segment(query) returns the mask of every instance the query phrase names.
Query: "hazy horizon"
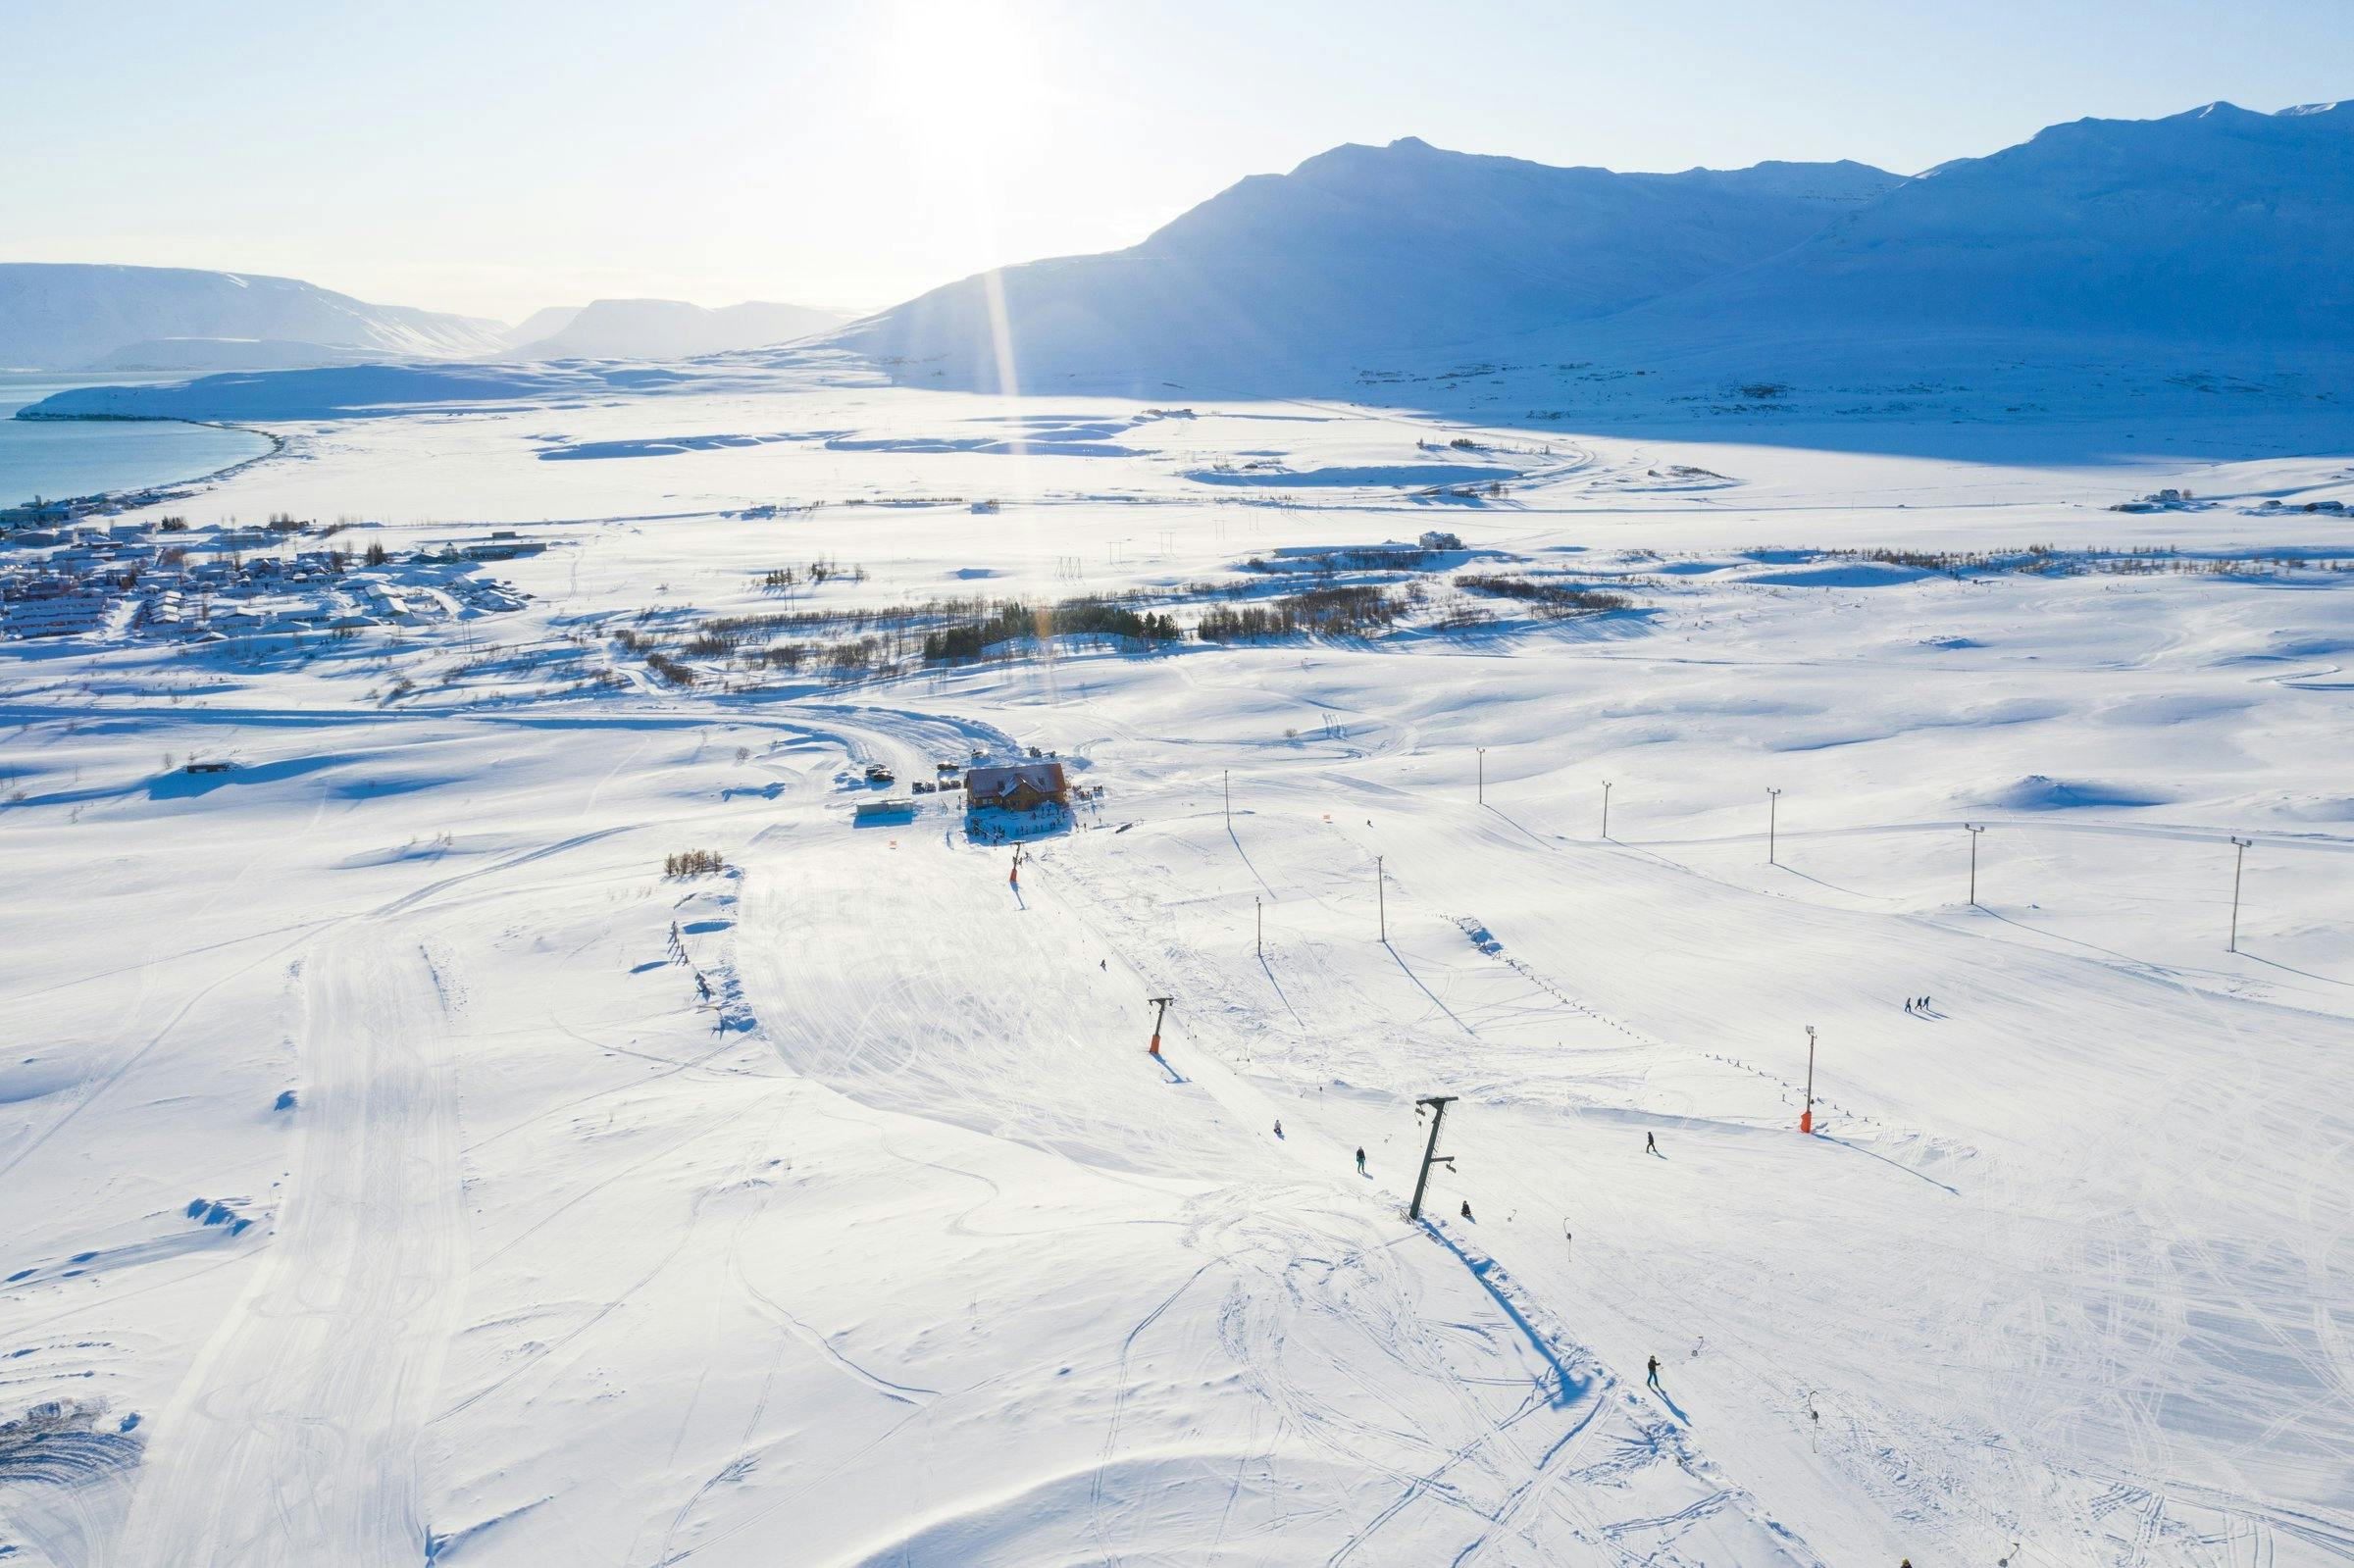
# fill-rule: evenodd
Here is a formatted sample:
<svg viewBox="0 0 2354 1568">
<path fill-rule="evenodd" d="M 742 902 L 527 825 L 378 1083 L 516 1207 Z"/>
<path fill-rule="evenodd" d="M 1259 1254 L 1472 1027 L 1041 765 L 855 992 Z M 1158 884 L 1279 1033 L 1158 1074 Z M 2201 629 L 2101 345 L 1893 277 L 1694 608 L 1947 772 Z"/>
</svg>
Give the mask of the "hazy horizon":
<svg viewBox="0 0 2354 1568">
<path fill-rule="evenodd" d="M 2333 96 L 2354 46 L 2354 12 L 2317 0 L 2268 0 L 2228 16 L 2180 0 L 2141 8 L 2128 30 L 2097 0 L 2003 1 L 1961 20 L 1889 19 L 1862 0 L 1820 0 L 1768 17 L 1696 0 L 1634 16 L 1487 3 L 1436 26 L 1405 5 L 1298 7 L 1273 20 L 1230 3 L 1098 10 L 1065 3 L 764 8 L 730 0 L 654 18 L 624 7 L 265 7 L 251 28 L 160 12 L 106 47 L 103 93 L 93 99 L 87 15 L 14 7 L 24 124 L 70 128 L 19 175 L 0 259 L 183 267 L 295 277 L 368 300 L 517 322 L 534 310 L 602 297 L 675 298 L 715 307 L 751 299 L 869 311 L 997 265 L 1123 247 L 1249 174 L 1284 171 L 1333 145 L 1412 136 L 1463 151 L 1641 171 L 1851 158 L 1902 173 L 1997 150 L 2066 119 L 2164 116 L 2220 98 L 2264 111 Z"/>
</svg>

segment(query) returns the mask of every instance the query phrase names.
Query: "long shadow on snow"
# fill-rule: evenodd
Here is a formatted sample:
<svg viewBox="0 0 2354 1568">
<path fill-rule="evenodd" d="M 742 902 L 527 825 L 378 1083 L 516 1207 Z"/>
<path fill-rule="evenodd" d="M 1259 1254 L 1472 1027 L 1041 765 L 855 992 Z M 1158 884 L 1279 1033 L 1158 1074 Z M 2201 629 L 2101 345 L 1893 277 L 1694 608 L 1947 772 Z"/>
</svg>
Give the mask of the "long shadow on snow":
<svg viewBox="0 0 2354 1568">
<path fill-rule="evenodd" d="M 1595 1391 L 1596 1378 L 1572 1370 L 1555 1350 L 1550 1340 L 1530 1320 L 1505 1288 L 1510 1277 L 1492 1257 L 1476 1257 L 1454 1239 L 1436 1222 L 1426 1219 L 1419 1222 L 1423 1230 L 1457 1258 L 1518 1330 L 1554 1375 L 1555 1387 L 1546 1401 L 1555 1408 L 1567 1407 L 1584 1399 Z"/>
</svg>

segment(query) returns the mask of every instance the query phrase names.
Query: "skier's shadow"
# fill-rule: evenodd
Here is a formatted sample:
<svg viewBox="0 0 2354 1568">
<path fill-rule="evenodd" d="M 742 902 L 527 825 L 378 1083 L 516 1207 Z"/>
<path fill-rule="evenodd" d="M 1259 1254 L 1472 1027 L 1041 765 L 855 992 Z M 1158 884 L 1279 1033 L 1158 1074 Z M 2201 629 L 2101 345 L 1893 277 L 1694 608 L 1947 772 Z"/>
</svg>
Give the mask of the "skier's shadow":
<svg viewBox="0 0 2354 1568">
<path fill-rule="evenodd" d="M 1673 1417 L 1688 1428 L 1693 1424 L 1688 1414 L 1664 1390 L 1663 1386 L 1653 1383 L 1648 1386 Z"/>
</svg>

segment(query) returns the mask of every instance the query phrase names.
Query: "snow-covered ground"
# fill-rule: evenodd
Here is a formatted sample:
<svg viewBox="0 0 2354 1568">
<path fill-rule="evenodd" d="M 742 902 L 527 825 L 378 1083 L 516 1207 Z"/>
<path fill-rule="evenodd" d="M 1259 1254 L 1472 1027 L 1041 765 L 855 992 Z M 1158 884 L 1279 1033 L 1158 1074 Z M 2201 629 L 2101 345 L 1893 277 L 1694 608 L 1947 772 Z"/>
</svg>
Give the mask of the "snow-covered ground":
<svg viewBox="0 0 2354 1568">
<path fill-rule="evenodd" d="M 496 565 L 521 606 L 493 616 L 172 641 L 125 632 L 0 645 L 0 1556 L 13 1563 L 1538 1563 L 2296 1564 L 2354 1560 L 2354 531 L 2353 439 L 2290 420 L 1774 428 L 1712 441 L 1485 428 L 1336 404 L 981 399 L 791 377 L 751 391 L 273 427 L 289 449 L 185 503 L 193 551 L 232 518 L 353 519 L 393 560 L 510 530 L 546 549 Z M 1346 587 L 1395 602 L 1360 633 L 1220 646 L 1078 637 L 927 669 L 920 638 L 958 620 L 1103 594 L 1177 620 Z M 913 819 L 852 826 L 870 763 L 912 782 L 1036 746 L 1101 797 L 1014 852 L 966 834 L 956 794 L 917 793 Z M 1406 1221 L 1432 1094 L 1451 1095 L 1426 1227 Z M 666 855 L 716 851 L 724 874 L 666 879 Z M 1145 1053 L 1154 995 L 1174 996 L 1160 1061 Z M 1800 1134 L 1813 1026 L 1817 1134 Z"/>
</svg>

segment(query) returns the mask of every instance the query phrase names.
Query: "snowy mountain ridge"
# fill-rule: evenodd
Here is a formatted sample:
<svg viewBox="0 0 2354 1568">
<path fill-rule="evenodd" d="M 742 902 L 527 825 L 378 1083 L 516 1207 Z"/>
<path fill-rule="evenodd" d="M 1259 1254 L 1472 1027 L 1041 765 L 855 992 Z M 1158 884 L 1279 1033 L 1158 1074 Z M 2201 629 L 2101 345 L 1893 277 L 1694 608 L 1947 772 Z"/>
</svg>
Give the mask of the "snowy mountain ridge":
<svg viewBox="0 0 2354 1568">
<path fill-rule="evenodd" d="M 842 313 L 782 303 L 750 301 L 715 310 L 676 300 L 601 298 L 569 314 L 542 311 L 531 319 L 536 323 L 562 314 L 560 325 L 530 338 L 515 334 L 513 356 L 526 360 L 580 358 L 678 359 L 777 345 L 842 326 L 845 319 Z"/>
<path fill-rule="evenodd" d="M 126 349 L 167 342 L 212 341 L 209 349 L 182 348 L 174 365 L 242 368 L 234 346 L 241 339 L 272 345 L 262 363 L 283 364 L 285 345 L 312 345 L 323 363 L 347 359 L 356 353 L 377 358 L 454 358 L 493 354 L 499 347 L 500 325 L 486 320 L 404 307 L 376 305 L 291 278 L 184 269 L 93 264 L 0 263 L 0 367 L 66 370 L 123 362 Z"/>
<path fill-rule="evenodd" d="M 2218 102 L 2153 121 L 2076 120 L 1984 157 L 1953 160 L 1910 179 L 1856 164 L 1762 164 L 1747 170 L 1624 175 L 1439 150 L 1417 139 L 1332 149 L 1285 175 L 1250 177 L 1125 251 L 1042 262 L 953 283 L 844 330 L 838 341 L 948 383 L 994 384 L 1004 362 L 1023 379 L 1250 376 L 1261 382 L 1280 366 L 1351 371 L 1456 353 L 1656 360 L 1758 343 L 1803 344 L 1864 366 L 1902 370 L 1927 346 L 1964 357 L 2079 338 L 2266 351 L 2354 349 L 2354 107 L 2314 103 L 2268 115 Z"/>
</svg>

